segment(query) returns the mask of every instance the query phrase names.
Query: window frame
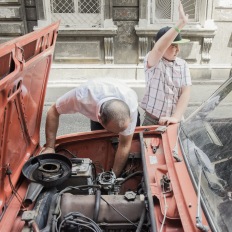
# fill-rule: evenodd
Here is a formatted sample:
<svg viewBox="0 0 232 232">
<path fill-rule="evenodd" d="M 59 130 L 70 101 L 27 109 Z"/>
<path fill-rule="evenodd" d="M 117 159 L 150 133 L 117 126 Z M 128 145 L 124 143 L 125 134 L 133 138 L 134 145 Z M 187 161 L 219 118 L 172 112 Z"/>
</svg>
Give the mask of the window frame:
<svg viewBox="0 0 232 232">
<path fill-rule="evenodd" d="M 98 28 L 102 28 L 104 25 L 104 6 L 105 0 L 99 0 L 100 7 L 99 13 L 79 13 L 79 1 L 82 1 L 80 0 L 73 0 L 74 8 L 74 13 L 56 13 L 52 12 L 52 5 L 54 0 L 50 0 L 47 5 L 48 13 L 51 22 L 58 21 L 56 20 L 61 20 L 60 27 L 77 28 L 94 28 L 94 27 Z M 93 23 L 97 20 L 97 23 Z M 69 21 L 73 21 L 75 23 L 73 23 Z M 73 20 L 71 19 L 69 18 L 73 18 Z M 66 18 L 67 20 L 64 19 Z"/>
<path fill-rule="evenodd" d="M 170 19 L 162 19 L 156 18 L 155 13 L 156 0 L 148 0 L 147 3 L 147 24 L 153 26 L 151 25 L 170 23 L 175 23 L 178 19 L 178 4 L 174 4 L 174 1 L 177 1 L 175 0 L 171 0 L 171 6 Z M 188 23 L 192 25 L 192 26 L 201 24 L 200 25 L 204 26 L 205 22 L 210 18 L 211 18 L 211 13 L 209 9 L 212 9 L 213 4 L 213 0 L 207 0 L 203 1 L 199 0 L 192 0 L 195 1 L 196 6 L 195 7 L 195 14 L 194 18 L 190 18 Z"/>
</svg>

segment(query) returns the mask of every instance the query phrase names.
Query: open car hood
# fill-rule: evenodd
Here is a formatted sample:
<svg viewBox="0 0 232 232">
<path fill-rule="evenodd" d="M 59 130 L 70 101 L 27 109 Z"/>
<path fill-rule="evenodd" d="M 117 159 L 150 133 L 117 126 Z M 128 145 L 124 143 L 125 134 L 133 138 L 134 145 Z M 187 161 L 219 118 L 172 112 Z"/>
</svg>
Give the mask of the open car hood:
<svg viewBox="0 0 232 232">
<path fill-rule="evenodd" d="M 23 165 L 35 152 L 40 147 L 39 143 L 40 127 L 43 107 L 49 73 L 52 61 L 53 53 L 58 31 L 59 21 L 47 27 L 10 41 L 1 45 L 0 46 L 0 106 L 0 165 L 1 169 L 0 176 L 0 210 L 2 211 L 12 191 L 10 185 L 15 185 L 19 178 Z M 8 180 L 8 175 L 11 175 L 11 181 Z"/>
</svg>

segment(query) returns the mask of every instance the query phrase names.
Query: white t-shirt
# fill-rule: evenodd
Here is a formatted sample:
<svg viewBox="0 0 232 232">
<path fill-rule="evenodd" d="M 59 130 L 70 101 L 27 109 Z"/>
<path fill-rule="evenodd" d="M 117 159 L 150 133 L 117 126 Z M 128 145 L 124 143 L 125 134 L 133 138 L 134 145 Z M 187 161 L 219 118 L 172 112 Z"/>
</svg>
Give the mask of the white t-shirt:
<svg viewBox="0 0 232 232">
<path fill-rule="evenodd" d="M 113 99 L 118 99 L 124 101 L 128 106 L 130 110 L 131 122 L 126 130 L 119 133 L 123 135 L 128 135 L 133 134 L 136 126 L 138 110 L 138 99 L 137 95 L 134 90 L 133 90 L 124 84 L 115 79 L 97 79 L 95 80 L 91 80 L 68 92 L 59 98 L 56 103 L 56 107 L 59 114 L 65 114 L 80 113 L 84 115 L 94 121 L 98 121 L 98 116 L 101 105 L 106 101 Z"/>
</svg>

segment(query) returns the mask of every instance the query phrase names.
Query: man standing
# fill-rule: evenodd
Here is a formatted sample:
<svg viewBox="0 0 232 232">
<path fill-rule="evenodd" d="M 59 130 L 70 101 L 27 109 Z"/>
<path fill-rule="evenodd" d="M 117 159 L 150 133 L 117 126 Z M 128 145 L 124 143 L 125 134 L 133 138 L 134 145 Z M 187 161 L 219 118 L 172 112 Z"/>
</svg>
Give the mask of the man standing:
<svg viewBox="0 0 232 232">
<path fill-rule="evenodd" d="M 185 15 L 181 1 L 179 4 L 179 19 L 175 26 L 161 28 L 158 32 L 155 38 L 155 44 L 153 48 L 146 56 L 144 61 L 146 82 L 146 87 L 145 94 L 141 102 L 141 108 L 145 110 L 144 120 L 143 125 L 151 125 L 155 124 L 168 125 L 171 123 L 177 123 L 181 120 L 189 102 L 191 79 L 189 69 L 186 61 L 177 57 L 180 50 L 179 46 L 181 43 L 190 42 L 181 38 L 180 32 L 183 27 L 188 23 L 188 15 Z"/>
<path fill-rule="evenodd" d="M 128 157 L 136 124 L 139 125 L 138 114 L 138 98 L 135 92 L 124 84 L 121 83 L 112 79 L 105 80 L 99 80 L 89 81 L 68 92 L 59 98 L 51 107 L 48 111 L 46 119 L 46 126 L 45 130 L 46 136 L 46 145 L 42 153 L 55 153 L 54 147 L 59 123 L 59 116 L 62 114 L 67 114 L 80 113 L 91 119 L 91 130 L 105 129 L 111 132 L 119 134 L 119 143 L 114 162 L 113 169 L 114 173 L 119 176 L 125 165 Z"/>
</svg>

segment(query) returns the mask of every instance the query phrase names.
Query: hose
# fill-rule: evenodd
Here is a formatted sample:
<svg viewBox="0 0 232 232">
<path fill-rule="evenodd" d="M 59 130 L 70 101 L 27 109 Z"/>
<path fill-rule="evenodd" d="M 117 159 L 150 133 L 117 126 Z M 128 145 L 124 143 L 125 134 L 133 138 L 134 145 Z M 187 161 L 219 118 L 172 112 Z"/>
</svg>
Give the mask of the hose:
<svg viewBox="0 0 232 232">
<path fill-rule="evenodd" d="M 145 217 L 146 211 L 145 207 L 144 207 L 141 215 L 140 220 L 137 227 L 136 232 L 141 232 Z"/>
<path fill-rule="evenodd" d="M 96 222 L 97 224 L 98 218 L 100 207 L 101 192 L 98 188 L 95 195 L 95 202 L 94 213 L 93 218 L 94 222 Z"/>
<path fill-rule="evenodd" d="M 136 172 L 135 172 L 126 177 L 125 179 L 120 182 L 120 184 L 123 184 L 124 183 L 129 179 L 137 175 L 143 175 L 143 172 L 142 171 L 138 171 Z"/>
</svg>

